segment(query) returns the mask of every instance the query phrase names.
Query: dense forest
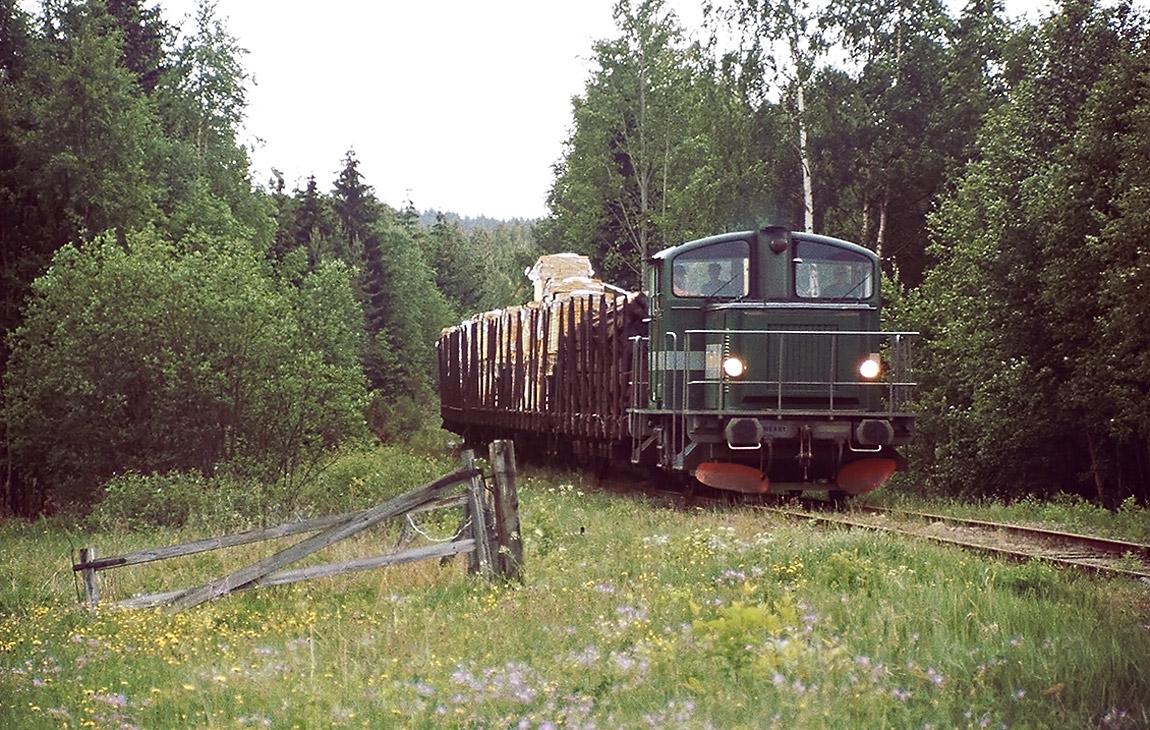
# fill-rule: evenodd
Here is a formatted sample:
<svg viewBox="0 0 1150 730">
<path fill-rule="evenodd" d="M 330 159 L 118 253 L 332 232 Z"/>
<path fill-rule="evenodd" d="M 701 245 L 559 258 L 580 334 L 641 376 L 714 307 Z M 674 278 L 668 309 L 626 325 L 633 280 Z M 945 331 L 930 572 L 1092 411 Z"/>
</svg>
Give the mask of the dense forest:
<svg viewBox="0 0 1150 730">
<path fill-rule="evenodd" d="M 938 0 L 727 0 L 708 5 L 703 40 L 691 40 L 662 0 L 618 0 L 615 36 L 593 44 L 591 74 L 572 107 L 573 123 L 548 198 L 550 214 L 542 221 L 475 221 L 381 204 L 349 149 L 336 178 L 289 190 L 281 176 L 257 185 L 238 137 L 249 84 L 239 44 L 205 1 L 189 27 L 175 29 L 139 0 L 58 0 L 30 14 L 15 0 L 0 0 L 0 349 L 3 469 L 0 511 L 29 516 L 91 505 L 115 475 L 190 473 L 201 479 L 248 480 L 284 500 L 341 444 L 394 436 L 436 421 L 434 340 L 442 327 L 473 312 L 526 299 L 523 271 L 541 252 L 568 250 L 589 254 L 603 279 L 634 288 L 645 256 L 668 245 L 712 233 L 778 223 L 857 241 L 880 253 L 889 279 L 890 325 L 921 330 L 919 427 L 911 477 L 918 489 L 957 496 L 1081 493 L 1108 505 L 1150 497 L 1150 306 L 1150 53 L 1145 15 L 1128 4 L 1065 0 L 1035 24 L 1008 23 L 997 0 L 972 0 L 955 15 Z"/>
</svg>

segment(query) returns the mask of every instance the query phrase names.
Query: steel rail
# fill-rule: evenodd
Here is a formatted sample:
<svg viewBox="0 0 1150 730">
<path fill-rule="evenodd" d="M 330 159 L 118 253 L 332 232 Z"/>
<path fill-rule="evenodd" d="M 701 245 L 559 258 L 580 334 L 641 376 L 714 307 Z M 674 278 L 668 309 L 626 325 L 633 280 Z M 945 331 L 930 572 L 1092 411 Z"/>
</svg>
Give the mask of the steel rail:
<svg viewBox="0 0 1150 730">
<path fill-rule="evenodd" d="M 732 495 L 731 499 L 693 494 L 656 487 L 640 487 L 633 482 L 621 491 L 609 488 L 609 491 L 663 498 L 674 504 L 710 504 L 721 508 L 736 507 L 775 513 L 791 518 L 838 526 L 858 528 L 927 540 L 1016 561 L 1037 559 L 1102 576 L 1135 578 L 1150 583 L 1150 546 L 1142 544 L 1046 529 L 960 518 L 943 515 L 853 505 L 852 510 L 878 516 L 908 518 L 925 522 L 916 530 L 910 524 L 886 525 L 862 519 L 853 519 L 842 513 L 830 513 L 768 505 L 748 500 L 746 495 Z M 984 539 L 966 539 L 937 533 L 938 522 L 975 530 L 983 535 Z M 993 544 L 994 532 L 1006 533 L 1030 541 L 1026 546 Z M 1060 545 L 1064 550 L 1054 552 L 1046 547 L 1052 544 Z M 824 504 L 823 500 L 810 500 L 811 504 Z M 1133 562 L 1141 562 L 1141 567 L 1129 564 Z"/>
<path fill-rule="evenodd" d="M 614 488 L 601 481 L 600 486 L 615 494 L 665 499 L 671 505 L 692 505 L 709 504 L 719 508 L 741 507 L 824 524 L 858 528 L 927 540 L 1016 561 L 1037 559 L 1102 576 L 1136 578 L 1150 584 L 1150 545 L 1053 530 L 909 511 L 856 505 L 849 508 L 853 511 L 897 519 L 910 518 L 923 522 L 919 529 L 913 529 L 909 523 L 884 525 L 862 519 L 851 519 L 848 514 L 773 506 L 754 501 L 746 495 L 715 496 L 686 493 L 656 486 L 648 480 L 637 480 Z M 987 537 L 982 541 L 938 534 L 935 526 L 941 522 L 975 530 Z M 988 542 L 996 531 L 1031 540 L 1026 546 L 993 544 Z M 823 505 L 832 510 L 825 500 L 805 500 L 802 504 Z M 1069 549 L 1056 552 L 1042 548 L 1053 543 Z M 1128 565 L 1140 561 L 1141 567 Z"/>
<path fill-rule="evenodd" d="M 1031 536 L 1076 547 L 1084 547 L 1118 557 L 1134 555 L 1145 561 L 1150 562 L 1150 545 L 1094 536 L 1035 527 L 1005 523 L 1001 523 L 905 510 L 885 509 L 867 506 L 861 506 L 854 508 L 861 511 L 884 514 L 898 514 L 925 520 L 940 521 L 986 529 L 992 529 L 1023 536 Z"/>
<path fill-rule="evenodd" d="M 834 524 L 914 537 L 1016 560 L 1037 559 L 1101 575 L 1130 577 L 1150 581 L 1150 546 L 1128 542 L 1038 528 L 898 510 L 894 511 L 871 507 L 854 508 L 872 514 L 887 516 L 897 513 L 908 516 L 973 528 L 985 534 L 998 531 L 1032 539 L 1037 543 L 1069 545 L 1084 551 L 1076 554 L 1044 551 L 1039 544 L 1031 545 L 1035 550 L 1020 549 L 1016 546 L 993 545 L 986 542 L 941 535 L 900 526 L 883 525 L 862 520 L 776 507 L 756 506 L 755 508 L 821 523 Z M 1124 560 L 1132 557 L 1142 562 L 1141 570 L 1107 561 Z"/>
</svg>

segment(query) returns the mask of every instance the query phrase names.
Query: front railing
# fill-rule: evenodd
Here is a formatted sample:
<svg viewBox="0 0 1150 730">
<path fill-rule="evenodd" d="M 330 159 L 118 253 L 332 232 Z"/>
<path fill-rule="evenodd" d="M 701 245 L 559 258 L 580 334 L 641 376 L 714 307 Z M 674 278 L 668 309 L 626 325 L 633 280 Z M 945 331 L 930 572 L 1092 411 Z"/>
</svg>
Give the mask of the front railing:
<svg viewBox="0 0 1150 730">
<path fill-rule="evenodd" d="M 883 332 L 843 330 L 779 329 L 741 331 L 700 329 L 684 331 L 681 349 L 677 348 L 678 338 L 670 339 L 665 371 L 674 371 L 681 387 L 667 405 L 684 412 L 753 411 L 780 416 L 790 413 L 815 411 L 832 415 L 865 412 L 906 413 L 916 385 L 912 378 L 913 341 L 917 332 Z M 879 354 L 883 365 L 881 375 L 872 381 L 862 379 L 857 366 L 871 353 Z M 747 371 L 742 377 L 730 378 L 721 371 L 722 360 L 732 353 L 746 360 Z"/>
<path fill-rule="evenodd" d="M 692 444 L 687 443 L 685 416 L 739 414 L 762 418 L 813 417 L 825 419 L 908 416 L 916 383 L 913 379 L 913 345 L 918 333 L 798 329 L 745 330 L 691 330 L 666 333 L 662 349 L 654 349 L 648 338 L 632 337 L 633 361 L 647 366 L 635 368 L 631 383 L 630 424 L 633 460 L 639 461 L 641 452 L 657 441 L 671 448 L 670 464 L 678 469 Z M 722 358 L 732 353 L 733 344 L 750 361 L 748 373 L 733 379 L 721 373 Z M 878 352 L 884 371 L 874 381 L 863 381 L 857 370 L 862 358 Z M 677 416 L 661 423 L 662 433 L 649 432 L 646 424 L 649 414 L 670 412 Z"/>
</svg>

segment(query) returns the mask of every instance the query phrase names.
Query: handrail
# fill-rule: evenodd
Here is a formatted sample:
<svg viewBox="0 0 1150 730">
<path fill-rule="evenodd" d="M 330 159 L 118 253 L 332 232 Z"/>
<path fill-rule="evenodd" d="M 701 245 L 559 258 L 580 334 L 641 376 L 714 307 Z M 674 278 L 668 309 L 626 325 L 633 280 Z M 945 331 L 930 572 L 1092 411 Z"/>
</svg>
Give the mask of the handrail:
<svg viewBox="0 0 1150 730">
<path fill-rule="evenodd" d="M 918 384 L 908 377 L 911 370 L 911 338 L 920 333 L 912 331 L 773 329 L 748 330 L 707 329 L 684 329 L 681 403 L 676 411 L 689 410 L 689 393 L 696 388 L 719 388 L 716 398 L 721 411 L 727 408 L 727 389 L 757 386 L 774 391 L 774 405 L 763 409 L 782 414 L 788 389 L 805 388 L 821 391 L 830 415 L 860 412 L 860 409 L 836 408 L 836 400 L 843 398 L 836 391 L 847 388 L 861 388 L 860 392 L 884 389 L 888 412 L 899 412 L 912 396 L 907 392 Z M 706 352 L 708 347 L 721 346 L 724 354 L 732 333 L 744 338 L 767 338 L 763 350 L 775 349 L 775 379 L 732 379 L 710 366 L 704 366 L 704 378 L 693 377 L 689 361 L 692 352 Z M 869 381 L 842 378 L 840 339 L 844 337 L 860 337 L 875 342 L 875 349 L 885 348 L 888 375 L 881 380 Z M 787 351 L 796 340 L 813 340 L 830 338 L 826 356 L 827 376 L 824 380 L 787 378 Z M 810 363 L 799 370 L 798 376 L 818 373 L 817 363 Z M 703 346 L 695 350 L 692 341 L 702 337 Z M 721 338 L 720 342 L 708 341 L 710 337 Z"/>
</svg>

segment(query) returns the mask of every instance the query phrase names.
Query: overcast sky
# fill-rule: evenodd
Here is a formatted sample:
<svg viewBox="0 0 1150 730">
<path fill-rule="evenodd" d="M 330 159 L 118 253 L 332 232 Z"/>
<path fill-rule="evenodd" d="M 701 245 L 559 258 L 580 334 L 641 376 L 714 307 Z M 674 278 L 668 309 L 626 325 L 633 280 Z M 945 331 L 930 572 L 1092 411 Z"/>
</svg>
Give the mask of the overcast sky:
<svg viewBox="0 0 1150 730">
<path fill-rule="evenodd" d="M 545 198 L 571 126 L 571 98 L 581 93 L 590 74 L 592 41 L 617 36 L 611 13 L 615 0 L 580 0 L 562 3 L 539 0 L 383 0 L 218 0 L 217 15 L 248 52 L 242 61 L 256 83 L 249 90 L 245 141 L 251 148 L 254 181 L 266 184 L 273 166 L 283 172 L 289 188 L 303 187 L 309 175 L 315 174 L 321 190 L 330 191 L 347 149 L 354 149 L 364 178 L 382 201 L 398 209 L 410 198 L 418 210 L 435 209 L 473 217 L 484 215 L 500 219 L 542 217 L 546 211 Z M 170 20 L 191 22 L 196 0 L 157 0 Z M 701 0 L 671 0 L 685 28 L 699 26 Z M 1046 0 L 1006 0 L 1014 15 L 1032 6 L 1046 7 Z"/>
</svg>

